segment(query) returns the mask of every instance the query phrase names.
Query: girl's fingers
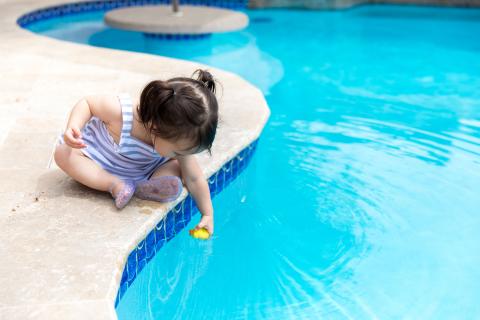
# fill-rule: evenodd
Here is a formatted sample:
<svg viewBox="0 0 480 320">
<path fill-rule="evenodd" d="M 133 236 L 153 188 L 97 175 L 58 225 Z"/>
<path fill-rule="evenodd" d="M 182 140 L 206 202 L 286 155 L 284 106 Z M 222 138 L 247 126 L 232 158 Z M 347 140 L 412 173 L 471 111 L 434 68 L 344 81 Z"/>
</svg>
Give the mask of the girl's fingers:
<svg viewBox="0 0 480 320">
<path fill-rule="evenodd" d="M 78 139 L 72 144 L 77 148 L 82 148 L 87 146 L 83 143 L 83 141 L 79 139 Z"/>
<path fill-rule="evenodd" d="M 81 137 L 81 132 L 76 128 L 71 128 L 73 135 L 76 138 L 81 138 L 82 136 Z"/>
<path fill-rule="evenodd" d="M 213 227 L 212 227 L 206 223 L 200 223 L 194 228 L 197 229 L 203 228 L 207 229 L 210 234 L 213 234 Z"/>
<path fill-rule="evenodd" d="M 80 139 L 76 139 L 76 145 L 78 145 L 80 147 L 84 147 L 86 146 L 84 142 L 82 142 L 84 141 Z"/>
<path fill-rule="evenodd" d="M 74 138 L 69 134 L 65 134 L 64 136 L 64 140 L 66 143 L 68 145 L 73 148 L 81 148 L 86 147 L 86 146 L 82 140 Z"/>
<path fill-rule="evenodd" d="M 81 138 L 81 134 L 77 129 L 73 128 L 69 128 L 65 133 L 64 135 L 64 139 L 67 144 L 71 147 L 76 148 L 82 148 L 86 147 L 85 143 L 79 138 Z"/>
<path fill-rule="evenodd" d="M 69 132 L 65 132 L 63 137 L 65 142 L 69 145 L 73 144 L 75 140 L 71 135 Z"/>
<path fill-rule="evenodd" d="M 74 137 L 73 137 L 72 133 L 68 132 L 67 131 L 64 135 L 64 140 L 70 144 L 72 145 L 77 143 L 77 139 Z"/>
<path fill-rule="evenodd" d="M 86 145 L 79 143 L 77 143 L 73 145 L 73 147 L 78 149 L 86 147 Z"/>
<path fill-rule="evenodd" d="M 80 148 L 81 146 L 80 144 L 71 142 L 69 142 L 66 144 L 73 148 Z"/>
</svg>

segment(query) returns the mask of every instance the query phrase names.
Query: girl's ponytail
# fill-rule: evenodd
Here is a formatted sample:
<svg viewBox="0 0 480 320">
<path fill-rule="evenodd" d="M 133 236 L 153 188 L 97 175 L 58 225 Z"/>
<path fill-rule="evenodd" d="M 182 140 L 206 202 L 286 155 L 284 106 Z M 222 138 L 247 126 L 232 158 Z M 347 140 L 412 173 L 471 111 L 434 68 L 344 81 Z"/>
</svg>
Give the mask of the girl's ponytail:
<svg viewBox="0 0 480 320">
<path fill-rule="evenodd" d="M 213 93 L 215 93 L 216 89 L 215 81 L 213 77 L 210 72 L 206 71 L 208 70 L 197 69 L 193 74 L 194 76 L 197 72 L 198 74 L 197 78 L 196 80 L 202 83 L 209 90 Z"/>
<path fill-rule="evenodd" d="M 141 122 L 145 125 L 152 122 L 156 123 L 158 119 L 170 119 L 175 112 L 174 104 L 170 102 L 175 96 L 176 92 L 171 84 L 166 81 L 158 80 L 153 81 L 149 82 L 143 90 L 140 97 L 140 103 L 138 111 Z"/>
</svg>

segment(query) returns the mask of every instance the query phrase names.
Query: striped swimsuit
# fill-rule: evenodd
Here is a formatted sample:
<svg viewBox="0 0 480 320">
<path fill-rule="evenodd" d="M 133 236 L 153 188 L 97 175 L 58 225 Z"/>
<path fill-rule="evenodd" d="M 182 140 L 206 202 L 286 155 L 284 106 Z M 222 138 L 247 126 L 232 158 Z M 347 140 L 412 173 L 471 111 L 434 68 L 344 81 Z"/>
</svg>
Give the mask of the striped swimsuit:
<svg viewBox="0 0 480 320">
<path fill-rule="evenodd" d="M 121 105 L 122 111 L 123 124 L 119 144 L 117 144 L 109 133 L 103 121 L 96 117 L 92 117 L 82 130 L 82 138 L 87 147 L 80 149 L 85 155 L 97 163 L 108 172 L 124 180 L 130 179 L 136 181 L 147 180 L 154 172 L 158 167 L 167 162 L 170 158 L 160 156 L 153 147 L 135 138 L 130 135 L 132 129 L 133 117 L 133 103 L 128 93 L 119 93 L 118 97 Z M 63 137 L 60 142 L 63 143 Z"/>
</svg>

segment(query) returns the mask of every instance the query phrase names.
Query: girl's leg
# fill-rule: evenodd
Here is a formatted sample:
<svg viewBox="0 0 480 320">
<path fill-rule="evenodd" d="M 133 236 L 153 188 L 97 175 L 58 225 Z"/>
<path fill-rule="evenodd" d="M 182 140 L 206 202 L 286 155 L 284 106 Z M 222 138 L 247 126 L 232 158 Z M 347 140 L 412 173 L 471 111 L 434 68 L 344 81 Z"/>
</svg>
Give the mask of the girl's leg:
<svg viewBox="0 0 480 320">
<path fill-rule="evenodd" d="M 167 176 L 176 176 L 180 178 L 181 178 L 181 173 L 180 166 L 177 160 L 175 159 L 170 159 L 170 160 L 159 167 L 155 171 L 150 178 L 151 179 L 156 177 Z"/>
<path fill-rule="evenodd" d="M 152 174 L 149 180 L 137 183 L 137 186 L 135 195 L 142 199 L 163 202 L 173 201 L 181 194 L 182 188 L 181 174 L 180 167 L 177 160 L 173 159 L 162 165 Z"/>
<path fill-rule="evenodd" d="M 133 193 L 134 185 L 130 186 L 125 186 L 125 183 L 119 178 L 107 172 L 91 159 L 87 157 L 78 149 L 74 149 L 65 144 L 61 144 L 56 147 L 54 155 L 55 161 L 60 168 L 75 180 L 91 188 L 98 190 L 111 192 L 112 196 L 116 199 L 115 204 L 120 208 L 127 204 Z"/>
</svg>

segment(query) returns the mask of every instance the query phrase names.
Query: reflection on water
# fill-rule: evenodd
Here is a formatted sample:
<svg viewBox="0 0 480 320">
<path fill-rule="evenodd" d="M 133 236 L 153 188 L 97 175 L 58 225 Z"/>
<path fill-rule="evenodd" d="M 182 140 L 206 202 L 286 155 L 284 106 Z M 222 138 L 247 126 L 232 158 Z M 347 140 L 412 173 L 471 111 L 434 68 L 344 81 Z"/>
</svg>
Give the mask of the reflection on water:
<svg viewBox="0 0 480 320">
<path fill-rule="evenodd" d="M 120 319 L 434 319 L 474 319 L 480 316 L 480 306 L 477 302 L 480 289 L 480 233 L 480 98 L 479 21 L 471 18 L 480 14 L 479 10 L 378 6 L 363 6 L 352 10 L 335 12 L 292 10 L 270 10 L 248 11 L 252 24 L 244 31 L 213 36 L 209 39 L 181 42 L 146 39 L 139 34 L 106 28 L 101 21 L 101 15 L 89 14 L 71 21 L 65 18 L 31 27 L 47 35 L 99 46 L 154 53 L 206 63 L 235 72 L 262 89 L 273 111 L 250 167 L 214 201 L 216 215 L 214 240 L 204 242 L 192 240 L 185 231 L 168 243 L 142 272 L 121 302 L 117 310 Z M 192 228 L 199 216 L 186 229 Z"/>
</svg>

